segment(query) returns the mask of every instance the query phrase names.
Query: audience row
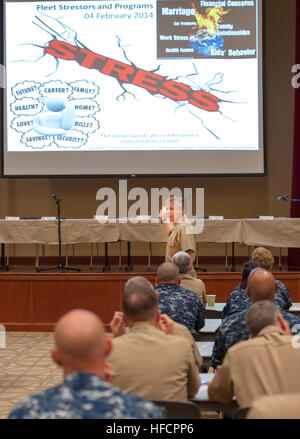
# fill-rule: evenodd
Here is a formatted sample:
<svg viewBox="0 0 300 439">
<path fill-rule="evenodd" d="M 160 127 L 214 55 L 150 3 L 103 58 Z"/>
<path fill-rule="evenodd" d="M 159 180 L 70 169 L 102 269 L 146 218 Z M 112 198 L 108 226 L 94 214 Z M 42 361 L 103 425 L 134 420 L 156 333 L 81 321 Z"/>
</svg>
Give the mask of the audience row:
<svg viewBox="0 0 300 439">
<path fill-rule="evenodd" d="M 10 418 L 164 418 L 164 409 L 153 404 L 149 400 L 192 400 L 199 390 L 202 360 L 191 332 L 200 331 L 204 324 L 206 293 L 204 283 L 190 274 L 191 259 L 187 253 L 177 252 L 171 262 L 162 264 L 157 270 L 157 284 L 155 289 L 147 279 L 137 276 L 130 279 L 125 286 L 122 311 L 116 311 L 111 322 L 112 339 L 105 337 L 103 325 L 98 316 L 86 310 L 74 310 L 61 317 L 55 328 L 55 348 L 52 352 L 53 361 L 63 369 L 64 381 L 57 386 L 27 398 L 19 403 L 10 414 Z M 211 365 L 216 372 L 208 388 L 209 399 L 228 405 L 234 397 L 240 407 L 252 407 L 247 417 L 300 417 L 300 410 L 295 407 L 300 398 L 300 382 L 297 376 L 300 363 L 300 349 L 294 334 L 300 333 L 300 319 L 287 312 L 292 304 L 288 291 L 282 283 L 275 280 L 271 272 L 274 259 L 268 250 L 261 248 L 254 250 L 251 261 L 244 266 L 241 284 L 231 294 L 224 309 L 222 323 L 216 332 Z"/>
</svg>

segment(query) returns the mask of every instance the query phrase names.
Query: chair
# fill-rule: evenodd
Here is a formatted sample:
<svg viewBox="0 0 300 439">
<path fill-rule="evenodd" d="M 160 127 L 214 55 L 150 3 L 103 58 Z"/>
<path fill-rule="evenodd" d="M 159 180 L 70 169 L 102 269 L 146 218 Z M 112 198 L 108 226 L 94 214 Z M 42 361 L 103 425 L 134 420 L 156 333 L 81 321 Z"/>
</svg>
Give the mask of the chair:
<svg viewBox="0 0 300 439">
<path fill-rule="evenodd" d="M 250 407 L 238 407 L 233 414 L 232 418 L 235 419 L 244 419 L 246 418 L 248 413 L 250 409 Z"/>
<path fill-rule="evenodd" d="M 198 407 L 195 403 L 188 401 L 177 401 L 155 400 L 151 400 L 155 405 L 164 407 L 166 410 L 165 415 L 165 419 L 201 419 L 201 413 Z"/>
</svg>

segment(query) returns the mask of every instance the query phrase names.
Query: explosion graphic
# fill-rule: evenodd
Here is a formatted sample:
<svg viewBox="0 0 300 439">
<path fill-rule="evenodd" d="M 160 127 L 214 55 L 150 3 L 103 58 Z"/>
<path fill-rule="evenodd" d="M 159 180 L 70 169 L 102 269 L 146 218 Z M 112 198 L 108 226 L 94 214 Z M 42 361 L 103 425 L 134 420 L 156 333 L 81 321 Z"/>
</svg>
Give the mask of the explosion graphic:
<svg viewBox="0 0 300 439">
<path fill-rule="evenodd" d="M 195 4 L 191 2 L 191 5 L 195 11 L 195 18 L 197 22 L 197 31 L 189 36 L 189 42 L 190 46 L 194 49 L 197 54 L 207 56 L 211 56 L 211 51 L 215 49 L 222 49 L 224 46 L 224 42 L 223 38 L 219 35 L 217 35 L 218 25 L 220 23 L 223 21 L 223 16 L 227 14 L 231 11 L 230 9 L 226 11 L 221 7 L 207 8 L 205 11 L 205 15 L 200 14 L 196 8 Z"/>
</svg>

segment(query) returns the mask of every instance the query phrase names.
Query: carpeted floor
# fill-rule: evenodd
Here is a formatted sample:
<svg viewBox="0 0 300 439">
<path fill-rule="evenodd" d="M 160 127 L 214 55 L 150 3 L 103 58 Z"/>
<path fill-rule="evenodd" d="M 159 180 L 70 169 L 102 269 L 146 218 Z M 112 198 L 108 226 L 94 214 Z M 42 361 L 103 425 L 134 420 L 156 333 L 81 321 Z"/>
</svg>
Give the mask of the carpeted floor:
<svg viewBox="0 0 300 439">
<path fill-rule="evenodd" d="M 30 394 L 36 393 L 46 388 L 51 387 L 59 383 L 62 379 L 62 371 L 53 362 L 50 355 L 51 349 L 54 345 L 53 333 L 48 333 L 10 332 L 6 334 L 6 348 L 0 350 L 0 418 L 6 418 L 15 404 Z"/>
<path fill-rule="evenodd" d="M 59 367 L 55 365 L 51 358 L 50 352 L 54 345 L 54 340 L 53 333 L 25 332 L 6 332 L 6 348 L 0 348 L 0 419 L 7 418 L 11 410 L 17 402 L 32 394 L 37 393 L 47 388 L 52 387 L 61 382 L 63 378 L 62 371 Z M 201 414 L 203 418 L 219 418 L 219 414 L 205 412 Z"/>
</svg>

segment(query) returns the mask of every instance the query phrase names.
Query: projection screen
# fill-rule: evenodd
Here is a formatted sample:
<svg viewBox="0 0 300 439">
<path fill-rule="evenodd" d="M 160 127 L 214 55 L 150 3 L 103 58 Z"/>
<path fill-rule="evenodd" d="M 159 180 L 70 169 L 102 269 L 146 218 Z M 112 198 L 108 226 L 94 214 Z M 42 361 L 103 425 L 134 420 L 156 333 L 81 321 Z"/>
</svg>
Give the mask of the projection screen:
<svg viewBox="0 0 300 439">
<path fill-rule="evenodd" d="M 114 1 L 6 1 L 3 6 L 3 18 L 2 55 L 5 75 L 2 93 L 2 171 L 4 176 L 38 176 L 185 175 L 236 175 L 251 174 L 260 175 L 264 173 L 262 49 L 262 1 L 247 1 L 122 0 Z"/>
</svg>

